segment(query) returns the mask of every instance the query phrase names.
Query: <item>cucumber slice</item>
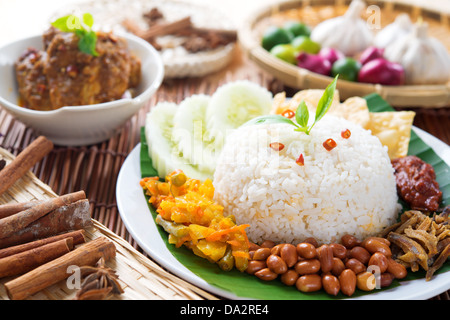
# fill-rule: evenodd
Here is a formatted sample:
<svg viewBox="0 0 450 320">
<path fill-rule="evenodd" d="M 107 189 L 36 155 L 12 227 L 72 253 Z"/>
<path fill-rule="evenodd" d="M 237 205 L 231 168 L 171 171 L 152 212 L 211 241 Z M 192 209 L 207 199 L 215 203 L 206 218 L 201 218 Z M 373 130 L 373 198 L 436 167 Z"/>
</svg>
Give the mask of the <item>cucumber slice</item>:
<svg viewBox="0 0 450 320">
<path fill-rule="evenodd" d="M 201 170 L 214 172 L 216 163 L 217 156 L 221 149 L 220 146 L 216 148 L 216 142 L 206 139 L 209 135 L 206 128 L 205 115 L 211 98 L 208 95 L 198 94 L 185 99 L 180 103 L 177 111 L 174 117 L 173 124 L 173 139 L 177 145 L 177 149 L 190 164 L 197 166 Z"/>
<path fill-rule="evenodd" d="M 269 114 L 272 104 L 273 96 L 271 92 L 257 84 L 246 80 L 239 80 L 224 85 L 218 88 L 212 96 L 206 113 L 207 127 L 207 139 L 215 142 L 216 146 L 223 146 L 226 136 L 232 131 L 249 120 L 259 116 Z"/>
<path fill-rule="evenodd" d="M 165 102 L 160 102 L 147 114 L 145 129 L 146 138 L 149 146 L 149 155 L 152 159 L 153 165 L 157 171 L 160 178 L 164 178 L 169 174 L 175 170 L 180 169 L 189 177 L 203 180 L 212 178 L 213 173 L 201 170 L 190 164 L 178 151 L 172 137 L 173 125 L 173 118 L 179 107 L 175 103 Z"/>
</svg>

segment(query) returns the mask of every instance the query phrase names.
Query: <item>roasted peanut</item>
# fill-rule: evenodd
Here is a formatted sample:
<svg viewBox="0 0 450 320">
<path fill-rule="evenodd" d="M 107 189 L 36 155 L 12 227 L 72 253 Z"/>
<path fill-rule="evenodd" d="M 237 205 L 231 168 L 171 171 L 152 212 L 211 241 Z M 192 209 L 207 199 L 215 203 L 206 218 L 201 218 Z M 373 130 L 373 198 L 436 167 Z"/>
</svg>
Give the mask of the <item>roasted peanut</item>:
<svg viewBox="0 0 450 320">
<path fill-rule="evenodd" d="M 252 242 L 249 242 L 249 251 L 254 251 L 260 248 L 260 246 Z"/>
<path fill-rule="evenodd" d="M 347 251 L 346 247 L 341 244 L 335 243 L 331 243 L 330 246 L 331 247 L 333 252 L 333 256 L 338 258 L 341 259 L 345 259 L 347 255 Z"/>
<path fill-rule="evenodd" d="M 342 260 L 336 257 L 333 257 L 333 266 L 331 270 L 331 273 L 336 276 L 339 276 L 342 271 L 345 270 L 345 266 Z"/>
<path fill-rule="evenodd" d="M 266 263 L 265 261 L 257 260 L 252 260 L 248 262 L 248 266 L 247 267 L 246 272 L 250 274 L 253 274 L 258 271 L 267 267 Z"/>
<path fill-rule="evenodd" d="M 293 286 L 296 282 L 299 277 L 299 275 L 295 270 L 291 269 L 281 275 L 281 282 L 288 286 Z"/>
<path fill-rule="evenodd" d="M 344 235 L 341 239 L 341 243 L 348 249 L 351 249 L 356 246 L 359 246 L 361 243 L 361 241 L 352 235 L 346 234 L 348 235 Z"/>
<path fill-rule="evenodd" d="M 345 269 L 339 276 L 339 280 L 341 291 L 344 294 L 348 296 L 352 296 L 356 288 L 356 275 L 353 270 L 349 269 Z"/>
<path fill-rule="evenodd" d="M 316 239 L 312 237 L 310 237 L 308 238 L 303 241 L 304 243 L 308 243 L 312 244 L 315 248 L 319 247 L 319 245 Z"/>
<path fill-rule="evenodd" d="M 265 260 L 269 257 L 271 253 L 271 249 L 269 248 L 260 248 L 255 251 L 253 255 L 253 260 Z"/>
<path fill-rule="evenodd" d="M 271 248 L 271 254 L 277 255 L 280 256 L 280 254 L 281 248 L 286 244 L 278 244 Z"/>
<path fill-rule="evenodd" d="M 266 240 L 262 243 L 261 243 L 260 247 L 265 248 L 273 248 L 275 246 L 275 242 L 274 242 L 270 240 Z"/>
<path fill-rule="evenodd" d="M 312 292 L 320 290 L 322 287 L 322 279 L 320 275 L 316 274 L 307 274 L 309 275 L 304 275 L 299 277 L 296 282 L 296 287 L 299 291 L 306 292 Z"/>
<path fill-rule="evenodd" d="M 354 258 L 352 258 L 348 260 L 347 261 L 345 264 L 346 268 L 351 269 L 356 274 L 367 271 L 366 270 L 366 266 L 360 261 Z"/>
<path fill-rule="evenodd" d="M 383 254 L 387 257 L 391 257 L 392 253 L 391 252 L 390 247 L 383 242 L 375 238 L 371 238 L 366 241 L 365 242 L 365 246 L 364 246 L 367 251 L 371 253 L 379 252 Z"/>
<path fill-rule="evenodd" d="M 361 246 L 365 247 L 366 243 L 370 240 L 377 240 L 383 243 L 389 247 L 390 247 L 390 243 L 391 244 L 389 240 L 385 238 L 372 236 L 373 237 L 368 237 L 363 240 L 361 244 Z"/>
<path fill-rule="evenodd" d="M 375 275 L 370 272 L 365 271 L 367 272 L 363 272 L 356 275 L 356 285 L 358 289 L 365 291 L 370 291 L 376 288 L 376 282 Z"/>
<path fill-rule="evenodd" d="M 297 262 L 295 265 L 295 271 L 299 274 L 301 275 L 312 274 L 319 272 L 321 267 L 320 261 L 317 259 L 308 259 L 310 260 L 305 260 Z"/>
<path fill-rule="evenodd" d="M 341 238 L 341 243 L 332 243 L 319 245 L 314 238 L 308 238 L 295 246 L 288 243 L 276 244 L 272 241 L 266 240 L 260 246 L 250 242 L 249 253 L 251 257 L 246 272 L 254 275 L 260 279 L 266 281 L 274 280 L 280 275 L 281 282 L 289 287 L 295 285 L 298 290 L 304 292 L 318 291 L 322 289 L 329 294 L 335 296 L 341 291 L 344 295 L 352 296 L 357 288 L 364 291 L 370 291 L 376 288 L 377 284 L 382 287 L 390 286 L 394 278 L 402 279 L 408 274 L 405 267 L 391 258 L 390 242 L 386 238 L 374 237 L 368 237 L 362 241 L 351 235 L 346 235 Z"/>
<path fill-rule="evenodd" d="M 254 273 L 255 276 L 262 280 L 267 281 L 271 281 L 277 278 L 278 274 L 275 273 L 268 268 L 264 268 Z"/>
<path fill-rule="evenodd" d="M 379 252 L 375 252 L 370 258 L 368 264 L 369 266 L 374 265 L 380 268 L 379 269 L 380 273 L 384 273 L 387 269 L 388 265 L 388 258 L 383 254 Z"/>
<path fill-rule="evenodd" d="M 297 251 L 295 246 L 291 244 L 284 244 L 280 250 L 280 256 L 285 262 L 289 268 L 295 265 L 295 264 L 298 260 L 298 256 Z"/>
<path fill-rule="evenodd" d="M 272 271 L 277 274 L 281 274 L 286 272 L 288 268 L 284 260 L 280 257 L 276 255 L 271 255 L 267 258 L 266 263 L 268 268 Z"/>
<path fill-rule="evenodd" d="M 322 275 L 322 285 L 324 289 L 328 294 L 336 296 L 339 292 L 340 290 L 340 283 L 337 277 L 331 274 L 327 273 Z"/>
<path fill-rule="evenodd" d="M 396 279 L 401 279 L 407 276 L 407 271 L 405 267 L 401 264 L 397 262 L 393 259 L 392 258 L 388 258 L 388 263 L 387 272 L 391 273 Z"/>
<path fill-rule="evenodd" d="M 356 246 L 352 248 L 349 253 L 349 258 L 354 258 L 360 261 L 364 264 L 366 264 L 368 263 L 371 256 L 371 255 L 368 250 L 367 251 L 364 247 L 358 246 Z"/>
<path fill-rule="evenodd" d="M 311 243 L 303 242 L 304 243 L 299 243 L 296 247 L 297 252 L 300 257 L 307 259 L 312 259 L 316 257 L 317 255 L 316 247 L 312 244 Z"/>
<path fill-rule="evenodd" d="M 330 246 L 326 244 L 325 244 L 317 248 L 317 254 L 321 265 L 321 269 L 323 273 L 329 272 L 331 271 L 333 264 L 333 252 Z"/>
<path fill-rule="evenodd" d="M 390 273 L 386 272 L 380 275 L 380 285 L 382 288 L 387 287 L 391 285 L 395 277 Z"/>
</svg>

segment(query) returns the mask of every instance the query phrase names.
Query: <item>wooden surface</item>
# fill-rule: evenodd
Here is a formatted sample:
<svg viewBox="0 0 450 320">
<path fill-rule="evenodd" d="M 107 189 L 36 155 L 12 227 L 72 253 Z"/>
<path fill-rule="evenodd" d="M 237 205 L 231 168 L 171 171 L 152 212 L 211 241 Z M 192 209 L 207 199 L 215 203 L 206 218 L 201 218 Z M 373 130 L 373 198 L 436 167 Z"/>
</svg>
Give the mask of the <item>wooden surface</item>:
<svg viewBox="0 0 450 320">
<path fill-rule="evenodd" d="M 196 79 L 184 79 L 165 81 L 152 99 L 113 136 L 110 140 L 94 145 L 82 147 L 57 147 L 40 163 L 33 168 L 33 172 L 57 194 L 62 194 L 80 190 L 85 190 L 91 204 L 92 217 L 140 251 L 141 250 L 129 234 L 120 218 L 116 204 L 115 191 L 117 178 L 120 168 L 127 156 L 139 142 L 139 130 L 144 124 L 146 114 L 158 101 L 170 101 L 179 102 L 190 95 L 198 93 L 212 94 L 218 86 L 233 80 L 242 79 L 248 79 L 266 87 L 274 93 L 285 90 L 290 96 L 295 92 L 261 70 L 244 56 L 240 50 L 236 50 L 235 56 L 232 64 L 225 69 L 215 74 Z M 32 141 L 36 138 L 35 133 L 24 125 L 17 121 L 0 107 L 0 146 L 16 155 Z M 437 109 L 414 109 L 416 113 L 414 125 L 428 132 L 444 142 L 450 145 L 450 107 Z M 433 299 L 449 300 L 449 290 Z"/>
</svg>

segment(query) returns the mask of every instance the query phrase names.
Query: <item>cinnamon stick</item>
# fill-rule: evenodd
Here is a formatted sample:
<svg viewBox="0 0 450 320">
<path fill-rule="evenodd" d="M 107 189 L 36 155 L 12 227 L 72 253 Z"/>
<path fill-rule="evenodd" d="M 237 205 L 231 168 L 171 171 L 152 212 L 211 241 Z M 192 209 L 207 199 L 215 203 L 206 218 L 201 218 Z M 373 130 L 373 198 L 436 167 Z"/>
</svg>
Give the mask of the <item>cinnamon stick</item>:
<svg viewBox="0 0 450 320">
<path fill-rule="evenodd" d="M 25 299 L 41 290 L 46 288 L 58 282 L 68 278 L 71 274 L 67 272 L 69 266 L 94 266 L 99 259 L 103 257 L 105 261 L 115 257 L 116 251 L 114 243 L 105 237 L 99 237 L 58 258 L 34 269 L 23 275 L 4 284 L 10 299 L 15 300 L 21 300 Z"/>
<path fill-rule="evenodd" d="M 4 248 L 21 244 L 35 240 L 53 236 L 64 232 L 85 229 L 92 226 L 90 207 L 89 200 L 84 199 L 74 203 L 64 206 L 52 211 L 46 215 L 35 221 L 23 229 L 18 231 L 6 238 L 0 239 L 0 248 Z"/>
<path fill-rule="evenodd" d="M 126 19 L 122 21 L 122 26 L 130 32 L 139 37 L 144 33 L 144 31 L 135 21 L 128 19 Z"/>
<path fill-rule="evenodd" d="M 51 243 L 68 238 L 72 238 L 74 246 L 81 244 L 85 242 L 84 230 L 75 230 L 77 231 L 68 232 L 58 235 L 49 237 L 44 239 L 35 240 L 27 243 L 6 248 L 0 250 L 0 259 L 20 253 L 26 251 L 43 246 L 44 245 Z"/>
<path fill-rule="evenodd" d="M 136 35 L 146 40 L 149 40 L 155 37 L 165 35 L 172 34 L 191 26 L 191 22 L 190 17 L 186 17 L 173 22 L 157 24 L 146 30 L 141 29 L 132 21 L 128 19 L 124 20 L 122 23 L 123 26 Z"/>
<path fill-rule="evenodd" d="M 25 210 L 7 217 L 0 219 L 0 239 L 2 239 L 10 236 L 19 230 L 23 229 L 31 223 L 42 217 L 48 213 L 54 210 L 82 199 L 86 198 L 84 191 L 77 192 L 50 199 L 31 207 L 31 208 Z"/>
<path fill-rule="evenodd" d="M 14 183 L 28 172 L 32 167 L 46 156 L 53 148 L 53 143 L 49 140 L 43 136 L 40 136 L 36 139 L 28 146 L 10 163 L 3 168 L 0 172 L 0 195 L 10 188 Z"/>
<path fill-rule="evenodd" d="M 12 215 L 30 208 L 42 202 L 41 200 L 37 201 L 33 201 L 17 203 L 12 203 L 1 205 L 0 206 L 0 219 L 7 217 Z"/>
<path fill-rule="evenodd" d="M 34 269 L 37 267 L 55 259 L 69 252 L 73 249 L 73 238 L 67 238 L 35 248 L 7 257 L 0 259 L 0 278 L 22 274 Z"/>
<path fill-rule="evenodd" d="M 223 29 L 212 28 L 196 27 L 192 26 L 192 27 L 180 31 L 180 33 L 186 35 L 190 35 L 195 34 L 200 36 L 210 34 L 212 33 L 225 38 L 229 40 L 230 41 L 236 41 L 237 39 L 237 31 L 235 30 Z"/>
</svg>

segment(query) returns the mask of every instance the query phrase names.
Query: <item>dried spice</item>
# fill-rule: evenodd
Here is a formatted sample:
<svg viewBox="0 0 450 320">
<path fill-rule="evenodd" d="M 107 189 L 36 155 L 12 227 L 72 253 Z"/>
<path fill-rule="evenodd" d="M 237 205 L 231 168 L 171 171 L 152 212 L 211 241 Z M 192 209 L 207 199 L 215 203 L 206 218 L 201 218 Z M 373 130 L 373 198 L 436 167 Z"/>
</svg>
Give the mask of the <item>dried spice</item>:
<svg viewBox="0 0 450 320">
<path fill-rule="evenodd" d="M 147 12 L 143 14 L 143 18 L 147 21 L 148 25 L 150 26 L 158 22 L 158 20 L 162 19 L 164 16 L 162 12 L 157 8 L 152 8 Z"/>
<path fill-rule="evenodd" d="M 28 146 L 12 161 L 4 169 L 0 171 L 0 195 L 2 194 L 10 187 L 20 178 L 25 175 L 28 170 L 45 157 L 53 148 L 53 143 L 44 136 L 39 136 Z"/>
<path fill-rule="evenodd" d="M 449 222 L 450 206 L 448 206 L 430 216 L 416 210 L 412 210 L 404 212 L 401 217 L 401 221 L 385 229 L 382 235 L 386 237 L 391 243 L 393 257 L 396 261 L 409 268 L 414 272 L 419 270 L 420 267 L 426 271 L 426 280 L 429 281 L 433 275 L 445 262 L 450 255 L 450 227 Z"/>
<path fill-rule="evenodd" d="M 197 27 L 193 25 L 189 16 L 175 21 L 169 22 L 165 19 L 164 14 L 156 8 L 152 8 L 150 11 L 146 12 L 143 16 L 149 27 L 145 30 L 141 29 L 136 22 L 129 19 L 125 19 L 122 24 L 127 30 L 144 39 L 151 43 L 158 51 L 165 48 L 156 42 L 158 37 L 168 35 L 172 35 L 185 38 L 181 45 L 190 53 L 196 53 L 202 51 L 212 50 L 230 43 L 236 42 L 238 33 L 234 30 L 203 28 Z"/>
<path fill-rule="evenodd" d="M 102 257 L 97 263 L 95 267 L 89 266 L 84 266 L 80 268 L 81 275 L 84 279 L 80 289 L 76 295 L 75 300 L 101 300 L 106 299 L 115 294 L 121 294 L 124 292 L 118 281 L 118 277 L 115 272 L 115 271 L 105 266 L 105 261 Z"/>
</svg>

